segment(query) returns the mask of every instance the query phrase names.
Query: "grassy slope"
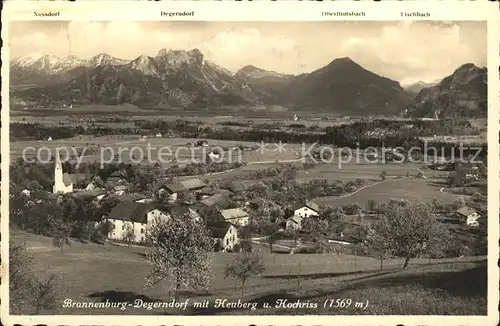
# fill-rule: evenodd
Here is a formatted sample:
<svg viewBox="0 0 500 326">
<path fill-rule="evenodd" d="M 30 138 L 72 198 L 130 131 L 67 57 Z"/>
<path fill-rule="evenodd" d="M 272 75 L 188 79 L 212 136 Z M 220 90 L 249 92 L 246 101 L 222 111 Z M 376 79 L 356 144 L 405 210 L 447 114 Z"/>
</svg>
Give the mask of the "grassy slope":
<svg viewBox="0 0 500 326">
<path fill-rule="evenodd" d="M 263 248 L 262 252 L 267 269 L 263 274 L 249 282 L 243 300 L 260 303 L 257 310 L 239 309 L 216 310 L 191 308 L 185 312 L 162 309 L 145 310 L 128 308 L 125 312 L 117 309 L 58 309 L 57 313 L 66 314 L 266 314 L 486 314 L 486 262 L 483 256 L 460 259 L 436 260 L 429 266 L 426 260 L 414 260 L 407 271 L 400 271 L 401 260 L 386 261 L 384 271 L 379 271 L 379 261 L 370 258 L 328 254 L 318 255 L 304 255 L 268 254 Z M 51 239 L 12 230 L 11 236 L 15 240 L 25 242 L 29 252 L 35 257 L 34 268 L 41 276 L 54 273 L 58 276 L 57 289 L 61 301 L 67 297 L 77 301 L 132 301 L 138 297 L 148 300 L 171 301 L 167 286 L 160 286 L 152 290 L 143 290 L 144 279 L 150 268 L 145 260 L 143 248 L 73 243 L 72 247 L 62 252 L 51 245 Z M 190 298 L 191 302 L 197 300 L 223 298 L 236 301 L 241 297 L 237 282 L 223 279 L 223 269 L 233 255 L 216 253 L 214 268 L 215 280 L 207 292 L 185 291 L 181 294 L 181 299 Z M 262 309 L 262 302 L 274 304 L 275 300 L 282 299 L 316 302 L 322 307 L 324 300 L 333 298 L 350 298 L 354 301 L 370 302 L 366 310 L 352 306 L 348 309 L 333 308 L 329 309 Z"/>
</svg>

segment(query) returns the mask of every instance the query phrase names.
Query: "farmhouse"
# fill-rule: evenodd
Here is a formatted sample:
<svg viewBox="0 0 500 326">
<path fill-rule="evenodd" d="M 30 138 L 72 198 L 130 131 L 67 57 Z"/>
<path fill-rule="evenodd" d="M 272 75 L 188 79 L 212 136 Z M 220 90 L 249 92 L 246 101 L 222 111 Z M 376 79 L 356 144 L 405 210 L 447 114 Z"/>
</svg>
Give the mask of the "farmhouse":
<svg viewBox="0 0 500 326">
<path fill-rule="evenodd" d="M 215 251 L 221 251 L 227 252 L 233 250 L 235 244 L 239 242 L 237 230 L 231 223 L 225 222 L 219 222 L 213 223 L 207 226 L 214 241 L 215 245 Z"/>
<path fill-rule="evenodd" d="M 457 216 L 462 220 L 464 220 L 465 219 L 467 226 L 472 226 L 476 227 L 480 225 L 479 224 L 478 219 L 482 216 L 473 209 L 469 207 L 465 206 L 456 211 Z"/>
<path fill-rule="evenodd" d="M 167 198 L 167 202 L 173 202 L 177 201 L 178 193 L 186 190 L 183 185 L 177 182 L 161 185 L 158 189 L 158 197 L 162 197 L 166 196 Z"/>
<path fill-rule="evenodd" d="M 185 217 L 189 217 L 197 221 L 201 221 L 201 216 L 194 210 L 188 206 L 186 205 L 174 205 L 168 209 L 167 216 Z"/>
<path fill-rule="evenodd" d="M 193 178 L 195 179 L 191 179 L 180 181 L 180 184 L 186 189 L 184 190 L 193 191 L 199 190 L 206 186 L 206 185 L 203 181 L 198 178 Z"/>
<path fill-rule="evenodd" d="M 102 200 L 105 196 L 106 194 L 104 190 L 99 188 L 96 189 L 88 191 L 81 191 L 74 193 L 74 197 L 77 198 L 86 199 L 84 198 L 95 199 L 98 201 Z"/>
<path fill-rule="evenodd" d="M 247 226 L 249 223 L 249 217 L 248 213 L 241 208 L 235 208 L 231 209 L 227 209 L 223 210 L 220 212 L 225 221 L 230 223 L 236 226 Z"/>
<path fill-rule="evenodd" d="M 207 208 L 205 207 L 214 208 L 220 210 L 222 210 L 228 208 L 230 203 L 230 199 L 228 195 L 223 193 L 220 193 L 204 199 L 200 201 L 200 205 L 196 205 L 202 208 Z"/>
<path fill-rule="evenodd" d="M 132 240 L 134 242 L 144 242 L 146 239 L 147 229 L 153 225 L 156 221 L 168 218 L 167 214 L 157 208 L 152 204 L 147 203 L 123 202 L 114 207 L 108 215 L 107 220 L 113 223 L 114 228 L 108 236 L 108 238 L 118 240 L 124 240 L 127 233 L 133 233 Z"/>
<path fill-rule="evenodd" d="M 297 215 L 290 217 L 286 222 L 286 230 L 301 230 L 301 227 L 302 217 Z"/>
<path fill-rule="evenodd" d="M 307 201 L 306 200 L 305 205 L 299 207 L 294 210 L 294 216 L 307 217 L 314 216 L 318 216 L 320 211 L 319 210 L 319 206 L 311 201 Z"/>
<path fill-rule="evenodd" d="M 225 189 L 219 189 L 214 187 L 208 186 L 206 186 L 198 191 L 197 194 L 198 194 L 200 199 L 203 199 L 207 198 L 216 194 L 225 194 L 229 196 L 233 193 L 229 190 Z"/>
<path fill-rule="evenodd" d="M 117 199 L 121 202 L 133 202 L 144 203 L 148 202 L 147 198 L 144 195 L 136 193 L 132 193 L 130 194 L 125 194 L 117 197 Z"/>
</svg>

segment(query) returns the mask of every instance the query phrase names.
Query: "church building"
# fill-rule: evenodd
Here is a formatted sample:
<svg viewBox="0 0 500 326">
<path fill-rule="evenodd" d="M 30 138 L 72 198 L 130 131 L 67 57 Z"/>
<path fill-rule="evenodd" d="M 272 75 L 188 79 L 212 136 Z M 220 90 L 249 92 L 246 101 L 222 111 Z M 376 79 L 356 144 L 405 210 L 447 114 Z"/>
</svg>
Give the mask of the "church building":
<svg viewBox="0 0 500 326">
<path fill-rule="evenodd" d="M 66 193 L 72 193 L 73 191 L 73 182 L 71 176 L 67 173 L 63 173 L 62 165 L 60 161 L 60 158 L 56 158 L 55 169 L 54 174 L 54 178 L 53 193 L 65 194 Z"/>
</svg>

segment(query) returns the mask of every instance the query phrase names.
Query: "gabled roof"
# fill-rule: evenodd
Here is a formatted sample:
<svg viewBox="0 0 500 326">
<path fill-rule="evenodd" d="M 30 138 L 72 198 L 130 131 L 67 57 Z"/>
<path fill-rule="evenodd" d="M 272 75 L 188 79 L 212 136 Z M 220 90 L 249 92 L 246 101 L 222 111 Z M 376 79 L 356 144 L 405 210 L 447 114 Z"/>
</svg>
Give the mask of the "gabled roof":
<svg viewBox="0 0 500 326">
<path fill-rule="evenodd" d="M 229 189 L 233 192 L 236 193 L 244 191 L 246 189 L 245 185 L 239 182 L 235 181 L 232 181 L 228 188 Z"/>
<path fill-rule="evenodd" d="M 167 183 L 160 186 L 159 189 L 165 188 L 166 189 L 173 193 L 181 192 L 187 190 L 180 182 L 174 182 L 170 183 Z"/>
<path fill-rule="evenodd" d="M 222 210 L 221 213 L 221 214 L 226 221 L 228 220 L 241 218 L 243 217 L 247 217 L 248 215 L 247 211 L 246 213 L 242 208 L 235 208 L 231 209 Z"/>
<path fill-rule="evenodd" d="M 132 202 L 147 198 L 144 195 L 136 193 L 130 193 L 132 194 L 127 194 L 120 196 L 115 197 L 121 202 Z"/>
<path fill-rule="evenodd" d="M 82 191 L 75 193 L 74 194 L 75 197 L 86 198 L 84 197 L 90 198 L 94 198 L 101 195 L 105 194 L 105 192 L 103 189 L 97 188 L 97 189 L 86 191 Z"/>
<path fill-rule="evenodd" d="M 229 203 L 229 197 L 227 194 L 221 193 L 220 194 L 216 194 L 210 197 L 204 199 L 200 201 L 203 204 L 209 207 L 211 207 L 217 204 L 222 207 L 226 207 Z"/>
<path fill-rule="evenodd" d="M 127 186 L 125 185 L 118 185 L 112 188 L 117 191 L 123 190 L 126 190 L 127 188 Z"/>
<path fill-rule="evenodd" d="M 115 206 L 108 215 L 108 218 L 113 219 L 123 220 L 136 222 L 141 223 L 145 223 L 147 222 L 145 214 L 157 208 L 155 205 L 150 203 L 125 202 L 122 202 Z"/>
<path fill-rule="evenodd" d="M 286 221 L 290 221 L 296 224 L 300 224 L 302 220 L 302 217 L 300 216 L 295 215 L 291 217 Z"/>
<path fill-rule="evenodd" d="M 295 206 L 294 210 L 296 210 L 303 207 L 306 207 L 317 212 L 318 213 L 320 212 L 319 205 L 308 200 L 306 200 L 304 204 L 300 204 Z"/>
<path fill-rule="evenodd" d="M 208 225 L 207 226 L 211 234 L 211 237 L 220 239 L 224 238 L 228 231 L 231 226 L 231 224 L 227 222 L 215 222 Z"/>
<path fill-rule="evenodd" d="M 217 194 L 221 194 L 232 195 L 232 193 L 230 190 L 226 189 L 222 189 L 214 188 L 207 186 L 205 187 L 204 187 L 198 192 L 202 195 L 209 195 L 209 196 Z"/>
<path fill-rule="evenodd" d="M 475 213 L 475 210 L 469 207 L 465 206 L 457 210 L 456 212 L 461 215 L 466 217 L 470 216 L 470 215 Z"/>
<path fill-rule="evenodd" d="M 203 188 L 206 184 L 201 180 L 197 178 L 193 179 L 192 179 L 180 181 L 180 183 L 185 189 L 190 190 L 199 188 Z"/>
</svg>

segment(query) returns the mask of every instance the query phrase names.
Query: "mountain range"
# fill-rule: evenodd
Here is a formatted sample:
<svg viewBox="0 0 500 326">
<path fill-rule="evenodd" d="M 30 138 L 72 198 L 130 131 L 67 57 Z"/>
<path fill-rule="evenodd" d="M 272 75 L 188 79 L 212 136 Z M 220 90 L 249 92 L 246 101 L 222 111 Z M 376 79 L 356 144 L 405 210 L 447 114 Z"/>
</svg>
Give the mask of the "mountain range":
<svg viewBox="0 0 500 326">
<path fill-rule="evenodd" d="M 214 109 L 235 106 L 278 105 L 294 110 L 351 115 L 379 114 L 392 115 L 404 113 L 419 116 L 446 112 L 439 105 L 452 89 L 467 93 L 456 104 L 467 105 L 468 109 L 458 109 L 460 115 L 482 114 L 482 109 L 474 109 L 472 102 L 482 103 L 486 101 L 486 69 L 467 64 L 460 67 L 451 75 L 432 85 L 421 83 L 404 88 L 398 82 L 376 74 L 364 68 L 349 58 L 338 58 L 310 73 L 298 75 L 283 74 L 248 65 L 233 73 L 204 58 L 200 50 L 194 49 L 189 51 L 162 49 L 154 56 L 141 55 L 133 60 L 123 60 L 102 52 L 86 61 L 73 56 L 62 58 L 50 55 L 35 54 L 13 60 L 10 65 L 11 96 L 42 106 L 54 106 L 71 103 L 80 104 L 109 104 L 132 103 L 140 107 Z"/>
</svg>

